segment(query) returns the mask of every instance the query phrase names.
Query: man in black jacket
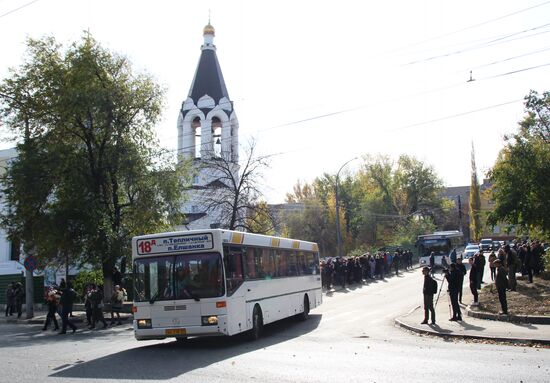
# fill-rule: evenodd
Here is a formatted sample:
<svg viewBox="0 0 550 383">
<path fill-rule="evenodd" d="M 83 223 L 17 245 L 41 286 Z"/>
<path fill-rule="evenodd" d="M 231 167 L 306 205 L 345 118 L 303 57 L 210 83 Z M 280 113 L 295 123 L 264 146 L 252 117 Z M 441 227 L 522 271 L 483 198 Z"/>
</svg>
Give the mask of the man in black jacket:
<svg viewBox="0 0 550 383">
<path fill-rule="evenodd" d="M 473 306 L 477 306 L 478 304 L 478 294 L 477 289 L 478 281 L 477 283 L 478 274 L 477 267 L 475 263 L 473 258 L 469 258 L 469 263 L 471 267 L 470 269 L 469 278 L 469 283 L 470 291 L 471 291 L 474 298 Z"/>
<path fill-rule="evenodd" d="M 433 301 L 433 297 L 437 290 L 437 284 L 434 279 L 430 275 L 430 269 L 427 267 L 423 267 L 422 272 L 424 276 L 423 292 L 424 304 L 424 312 L 425 314 L 424 319 L 420 324 L 428 324 L 429 314 L 431 311 L 431 324 L 435 326 L 435 313 Z"/>
<path fill-rule="evenodd" d="M 507 272 L 502 265 L 501 261 L 498 259 L 494 261 L 494 264 L 497 268 L 497 273 L 495 283 L 497 289 L 498 295 L 502 310 L 499 314 L 508 314 L 507 302 L 506 295 L 506 290 L 508 286 Z"/>
<path fill-rule="evenodd" d="M 445 278 L 447 279 L 449 292 L 453 314 L 452 318 L 448 319 L 451 321 L 462 321 L 461 312 L 458 300 L 460 279 L 460 274 L 461 272 L 457 270 L 456 266 L 453 262 L 450 267 L 450 273 L 447 269 L 445 272 Z"/>
<path fill-rule="evenodd" d="M 459 288 L 458 299 L 460 303 L 464 303 L 462 301 L 463 286 L 464 278 L 467 272 L 465 266 L 462 262 L 462 258 L 458 257 L 457 259 L 456 268 L 458 272 L 459 280 Z"/>
<path fill-rule="evenodd" d="M 60 300 L 61 309 L 62 329 L 59 334 L 65 334 L 68 325 L 71 328 L 73 333 L 75 332 L 77 328 L 69 319 L 69 315 L 72 311 L 74 302 L 76 296 L 76 292 L 72 288 L 71 282 L 68 282 L 62 292 Z"/>
</svg>

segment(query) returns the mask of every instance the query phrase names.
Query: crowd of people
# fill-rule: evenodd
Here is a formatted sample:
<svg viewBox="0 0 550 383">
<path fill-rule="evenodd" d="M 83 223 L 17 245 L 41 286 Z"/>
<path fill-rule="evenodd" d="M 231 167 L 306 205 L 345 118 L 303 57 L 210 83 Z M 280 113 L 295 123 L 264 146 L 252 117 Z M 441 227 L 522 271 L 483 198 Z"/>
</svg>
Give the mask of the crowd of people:
<svg viewBox="0 0 550 383">
<path fill-rule="evenodd" d="M 528 276 L 528 283 L 533 283 L 533 275 L 538 275 L 544 268 L 543 258 L 544 254 L 544 249 L 540 241 L 526 242 L 513 242 L 502 247 L 497 252 L 491 251 L 487 259 L 482 251 L 478 252 L 472 257 L 468 259 L 470 269 L 468 278 L 470 290 L 473 296 L 472 306 L 478 305 L 479 291 L 483 282 L 485 265 L 489 261 L 490 276 L 496 287 L 501 308 L 500 315 L 508 315 L 508 308 L 506 291 L 517 291 L 517 274 L 520 273 L 524 276 Z M 467 271 L 459 256 L 455 261 L 451 263 L 449 269 L 443 269 L 444 279 L 448 285 L 447 290 L 449 294 L 452 311 L 451 321 L 462 321 L 461 309 L 459 303 L 462 303 L 462 288 Z M 431 323 L 435 325 L 435 314 L 433 302 L 433 297 L 437 292 L 437 283 L 433 278 L 433 263 L 431 267 L 423 267 L 424 282 L 423 287 L 425 317 L 421 324 L 427 324 L 431 316 Z"/>
<path fill-rule="evenodd" d="M 25 293 L 24 288 L 21 282 L 13 282 L 8 284 L 6 291 L 6 303 L 5 316 L 13 316 L 15 311 L 17 314 L 17 318 L 20 318 L 22 314 L 22 305 L 24 301 L 25 297 Z"/>
<path fill-rule="evenodd" d="M 321 271 L 322 286 L 328 290 L 336 286 L 346 287 L 346 285 L 359 284 L 366 280 L 384 279 L 387 276 L 394 273 L 398 275 L 400 270 L 407 270 L 413 267 L 413 253 L 409 250 L 398 249 L 394 252 L 380 251 L 375 254 L 367 253 L 357 257 L 340 257 L 330 258 L 321 261 L 320 265 Z"/>
<path fill-rule="evenodd" d="M 56 314 L 60 316 L 62 323 L 60 334 L 65 334 L 68 326 L 74 333 L 78 327 L 68 318 L 73 317 L 72 312 L 74 303 L 78 295 L 72 287 L 71 282 L 66 283 L 63 279 L 58 287 L 54 285 L 46 289 L 45 302 L 48 310 L 42 331 L 46 331 L 49 327 L 50 323 L 54 326 L 53 331 L 59 330 L 58 322 L 56 318 Z M 97 323 L 102 323 L 104 328 L 109 327 L 104 316 L 104 301 L 103 286 L 92 283 L 86 284 L 81 298 L 84 304 L 86 315 L 86 326 L 90 329 L 94 329 Z M 125 289 L 119 285 L 115 285 L 113 293 L 110 300 L 110 307 L 111 317 L 110 325 L 122 325 L 120 314 L 124 303 L 127 299 L 127 294 Z"/>
</svg>

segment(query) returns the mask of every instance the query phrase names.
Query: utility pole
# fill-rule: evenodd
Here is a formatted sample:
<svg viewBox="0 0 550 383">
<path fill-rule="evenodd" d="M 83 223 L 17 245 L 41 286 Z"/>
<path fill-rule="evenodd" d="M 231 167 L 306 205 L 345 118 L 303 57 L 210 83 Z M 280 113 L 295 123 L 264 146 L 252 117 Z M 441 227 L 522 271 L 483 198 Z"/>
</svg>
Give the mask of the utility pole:
<svg viewBox="0 0 550 383">
<path fill-rule="evenodd" d="M 458 209 L 459 227 L 459 231 L 462 232 L 463 232 L 462 227 L 462 211 L 461 198 L 459 194 L 458 196 Z"/>
</svg>

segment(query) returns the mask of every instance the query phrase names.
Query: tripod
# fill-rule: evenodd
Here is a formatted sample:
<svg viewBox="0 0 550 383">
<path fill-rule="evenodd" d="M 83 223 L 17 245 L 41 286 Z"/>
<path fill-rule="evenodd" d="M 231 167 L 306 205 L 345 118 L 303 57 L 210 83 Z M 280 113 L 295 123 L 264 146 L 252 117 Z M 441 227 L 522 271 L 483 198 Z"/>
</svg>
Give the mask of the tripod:
<svg viewBox="0 0 550 383">
<path fill-rule="evenodd" d="M 441 274 L 443 275 L 442 281 L 434 307 L 434 310 L 437 306 L 437 305 L 441 292 L 443 288 L 444 283 L 446 279 L 444 275 L 445 274 Z M 450 293 L 449 296 L 449 300 L 448 304 L 450 316 L 452 316 L 450 301 Z"/>
</svg>

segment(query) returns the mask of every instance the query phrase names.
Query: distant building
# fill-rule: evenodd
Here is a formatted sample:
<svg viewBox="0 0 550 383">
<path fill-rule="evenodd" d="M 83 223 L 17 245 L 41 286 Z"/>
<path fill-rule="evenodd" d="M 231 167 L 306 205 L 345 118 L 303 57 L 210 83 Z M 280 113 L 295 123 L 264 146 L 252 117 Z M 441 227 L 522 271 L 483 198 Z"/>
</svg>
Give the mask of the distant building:
<svg viewBox="0 0 550 383">
<path fill-rule="evenodd" d="M 205 160 L 222 157 L 233 165 L 232 173 L 237 177 L 239 169 L 238 120 L 228 93 L 216 53 L 216 46 L 212 43 L 216 32 L 209 22 L 203 29 L 204 42 L 201 48 L 201 55 L 187 99 L 183 102 L 180 110 L 177 124 L 178 134 L 178 152 L 181 159 L 193 160 L 194 168 L 196 174 L 193 180 L 188 200 L 182 207 L 187 219 L 179 229 L 199 229 L 220 227 L 220 213 L 215 211 L 208 211 L 203 198 L 205 189 L 220 187 L 227 187 L 220 180 L 221 176 L 211 169 L 203 167 Z"/>
<path fill-rule="evenodd" d="M 284 227 L 280 224 L 285 221 L 284 220 L 285 215 L 295 212 L 302 213 L 305 211 L 305 203 L 284 203 L 282 204 L 269 204 L 268 207 L 274 219 L 274 223 L 275 235 L 282 236 L 284 235 L 283 231 Z"/>
<path fill-rule="evenodd" d="M 492 199 L 491 189 L 492 185 L 486 178 L 480 186 L 480 192 L 481 212 L 480 217 L 483 229 L 482 238 L 491 238 L 497 240 L 503 240 L 515 238 L 516 234 L 515 228 L 511 225 L 504 223 L 500 223 L 492 227 L 486 225 L 488 215 L 494 208 L 494 202 Z M 470 241 L 474 236 L 470 228 L 469 204 L 470 192 L 470 186 L 465 186 L 447 187 L 441 192 L 442 196 L 451 200 L 455 203 L 456 210 L 460 217 L 460 228 L 464 234 L 465 240 Z M 459 207 L 459 200 L 460 202 L 460 210 Z"/>
<path fill-rule="evenodd" d="M 0 275 L 7 275 L 20 274 L 24 272 L 24 268 L 22 264 L 20 248 L 20 244 L 16 241 L 13 242 L 9 240 L 6 231 L 0 228 Z M 4 174 L 10 162 L 17 157 L 17 152 L 15 148 L 10 149 L 0 150 L 0 176 Z M 7 209 L 6 202 L 3 195 L 0 195 L 1 209 Z"/>
</svg>

